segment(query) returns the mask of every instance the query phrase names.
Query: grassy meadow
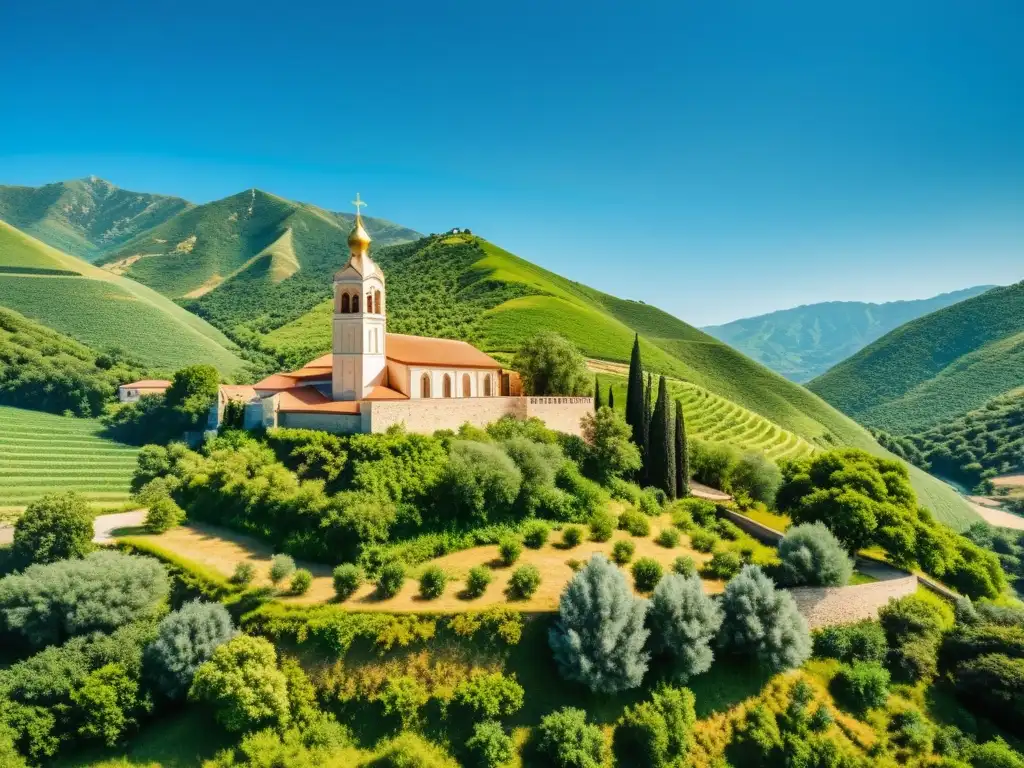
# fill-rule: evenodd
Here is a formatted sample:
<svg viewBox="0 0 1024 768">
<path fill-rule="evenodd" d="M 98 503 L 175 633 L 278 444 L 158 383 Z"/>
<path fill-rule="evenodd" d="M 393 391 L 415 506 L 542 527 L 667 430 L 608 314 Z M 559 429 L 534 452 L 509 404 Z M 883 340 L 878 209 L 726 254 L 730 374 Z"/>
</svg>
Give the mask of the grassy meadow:
<svg viewBox="0 0 1024 768">
<path fill-rule="evenodd" d="M 96 420 L 68 417 L 8 407 L 0 407 L 0 514 L 14 512 L 36 498 L 50 492 L 72 490 L 79 492 L 95 506 L 112 506 L 124 504 L 130 500 L 129 484 L 135 467 L 138 450 L 107 439 L 101 436 L 102 425 Z"/>
</svg>

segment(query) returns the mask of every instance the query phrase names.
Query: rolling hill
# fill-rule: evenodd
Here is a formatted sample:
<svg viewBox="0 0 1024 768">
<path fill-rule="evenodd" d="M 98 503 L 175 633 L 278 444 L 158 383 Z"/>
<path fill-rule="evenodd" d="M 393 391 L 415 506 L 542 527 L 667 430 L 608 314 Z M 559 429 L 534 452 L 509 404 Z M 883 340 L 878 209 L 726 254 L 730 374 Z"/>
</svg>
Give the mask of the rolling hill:
<svg viewBox="0 0 1024 768">
<path fill-rule="evenodd" d="M 997 288 L 912 321 L 886 335 L 808 384 L 811 390 L 860 423 L 899 435 L 922 431 L 984 405 L 990 399 L 1024 385 L 1024 281 L 1010 286 Z"/>
<path fill-rule="evenodd" d="M 98 352 L 120 347 L 154 371 L 170 372 L 191 363 L 211 363 L 228 376 L 240 370 L 245 363 L 229 348 L 232 344 L 220 331 L 158 293 L 133 281 L 98 268 L 81 259 L 55 249 L 0 221 L 0 306 L 11 309 L 60 333 L 75 339 Z"/>
<path fill-rule="evenodd" d="M 793 381 L 803 383 L 811 380 L 900 325 L 932 312 L 989 290 L 994 286 L 978 286 L 925 299 L 882 303 L 848 302 L 826 302 L 791 308 L 701 329 Z"/>
<path fill-rule="evenodd" d="M 159 225 L 179 213 L 192 207 L 191 203 L 180 198 L 123 190 L 95 176 L 84 179 L 54 183 L 39 187 L 11 186 L 0 185 L 0 219 L 57 249 L 93 262 L 105 252 L 115 248 L 139 234 Z"/>
<path fill-rule="evenodd" d="M 866 430 L 807 390 L 774 373 L 721 342 L 661 310 L 639 302 L 621 300 L 546 271 L 478 237 L 446 234 L 375 251 L 375 258 L 388 276 L 389 331 L 466 339 L 506 362 L 525 339 L 542 329 L 552 329 L 571 339 L 590 358 L 627 363 L 635 333 L 639 333 L 645 366 L 687 383 L 690 395 L 687 419 L 712 435 L 716 418 L 736 428 L 735 433 L 717 432 L 726 437 L 743 434 L 742 445 L 758 440 L 757 432 L 747 435 L 746 429 L 762 430 L 766 446 L 783 432 L 818 448 L 850 444 L 879 453 L 883 450 Z M 330 304 L 329 300 L 265 336 L 262 344 L 297 365 L 330 349 Z M 961 528 L 978 518 L 948 486 L 913 467 L 914 484 L 923 501 L 944 521 Z"/>
<path fill-rule="evenodd" d="M 331 274 L 339 268 L 341 255 L 348 252 L 346 242 L 353 216 L 331 212 L 254 189 L 189 209 L 130 240 L 103 257 L 100 262 L 112 274 L 126 275 L 181 303 L 237 339 L 248 339 L 295 318 L 329 295 Z M 365 225 L 379 247 L 420 238 L 419 233 L 380 219 L 366 217 Z"/>
</svg>

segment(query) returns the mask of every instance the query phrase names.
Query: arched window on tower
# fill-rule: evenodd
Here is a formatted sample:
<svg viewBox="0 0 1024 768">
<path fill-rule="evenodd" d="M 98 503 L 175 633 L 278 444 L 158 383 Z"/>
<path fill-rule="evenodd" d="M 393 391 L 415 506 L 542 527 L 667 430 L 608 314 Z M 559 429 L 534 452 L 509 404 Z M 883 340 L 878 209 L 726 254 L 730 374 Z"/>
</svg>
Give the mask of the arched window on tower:
<svg viewBox="0 0 1024 768">
<path fill-rule="evenodd" d="M 431 382 L 429 373 L 423 373 L 421 379 L 421 398 L 431 398 Z"/>
<path fill-rule="evenodd" d="M 492 396 L 492 374 L 487 374 L 484 379 L 484 396 L 488 397 Z"/>
<path fill-rule="evenodd" d="M 368 292 L 366 296 L 366 312 L 372 314 L 374 311 L 374 307 L 373 296 L 372 292 Z"/>
<path fill-rule="evenodd" d="M 463 374 L 462 381 L 462 397 L 466 398 L 471 397 L 471 381 L 470 377 L 468 373 Z"/>
<path fill-rule="evenodd" d="M 443 382 L 443 398 L 452 398 L 452 379 L 449 374 L 445 374 Z"/>
<path fill-rule="evenodd" d="M 383 314 L 382 299 L 382 295 L 380 291 L 375 291 L 375 300 L 374 305 L 376 309 L 376 314 Z"/>
<path fill-rule="evenodd" d="M 359 313 L 359 298 L 358 294 L 352 296 L 351 313 Z"/>
<path fill-rule="evenodd" d="M 343 293 L 341 299 L 340 312 L 346 314 L 350 312 L 350 297 L 348 293 Z"/>
</svg>

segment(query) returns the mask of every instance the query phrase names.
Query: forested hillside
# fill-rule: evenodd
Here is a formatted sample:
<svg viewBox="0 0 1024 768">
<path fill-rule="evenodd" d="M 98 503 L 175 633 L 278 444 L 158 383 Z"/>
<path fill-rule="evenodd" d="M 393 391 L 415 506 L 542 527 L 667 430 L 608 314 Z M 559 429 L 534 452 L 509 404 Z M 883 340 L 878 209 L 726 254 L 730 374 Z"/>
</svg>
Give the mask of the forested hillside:
<svg viewBox="0 0 1024 768">
<path fill-rule="evenodd" d="M 39 187 L 11 186 L 0 185 L 0 219 L 57 249 L 91 261 L 142 232 L 157 226 L 184 210 L 191 208 L 192 204 L 180 198 L 123 190 L 95 176 L 84 179 L 54 183 Z"/>
<path fill-rule="evenodd" d="M 228 376 L 242 369 L 243 361 L 230 349 L 231 343 L 219 330 L 149 288 L 97 268 L 82 260 L 52 248 L 0 221 L 0 307 L 9 308 L 89 347 L 97 353 L 119 349 L 155 372 L 170 372 L 192 363 L 210 363 Z"/>
<path fill-rule="evenodd" d="M 898 326 L 929 313 L 989 290 L 992 286 L 977 286 L 925 299 L 879 303 L 840 301 L 811 304 L 708 327 L 703 330 L 793 381 L 804 383 L 816 377 Z"/>
<path fill-rule="evenodd" d="M 331 276 L 344 263 L 352 217 L 288 200 L 254 189 L 191 209 L 129 241 L 100 261 L 112 273 L 126 275 L 183 304 L 235 338 L 245 341 L 296 318 L 329 295 Z M 419 238 L 420 234 L 383 220 L 366 217 L 365 226 L 379 247 Z"/>
<path fill-rule="evenodd" d="M 590 358 L 627 363 L 635 333 L 640 333 L 644 365 L 654 371 L 689 382 L 761 416 L 816 446 L 852 445 L 876 451 L 882 450 L 868 432 L 803 388 L 770 371 L 717 340 L 661 310 L 639 302 L 621 300 L 559 276 L 519 258 L 476 236 L 443 235 L 396 247 L 377 249 L 374 257 L 386 273 L 388 289 L 388 325 L 391 332 L 435 335 L 469 340 L 500 359 L 508 360 L 524 341 L 540 330 L 554 330 L 573 341 Z M 263 344 L 296 366 L 330 349 L 330 301 L 326 301 L 296 320 L 266 335 Z M 927 505 L 951 525 L 961 526 L 975 519 L 967 506 L 945 485 L 915 470 L 914 483 Z"/>
<path fill-rule="evenodd" d="M 923 432 L 903 436 L 879 435 L 881 442 L 894 452 L 922 467 L 930 469 L 934 473 L 972 487 L 985 478 L 1024 470 L 1024 387 L 993 399 L 980 408 L 941 423 Z"/>
<path fill-rule="evenodd" d="M 997 288 L 903 325 L 808 384 L 809 389 L 861 423 L 900 435 L 922 431 L 984 405 L 989 399 L 1024 385 L 1024 282 Z"/>
</svg>

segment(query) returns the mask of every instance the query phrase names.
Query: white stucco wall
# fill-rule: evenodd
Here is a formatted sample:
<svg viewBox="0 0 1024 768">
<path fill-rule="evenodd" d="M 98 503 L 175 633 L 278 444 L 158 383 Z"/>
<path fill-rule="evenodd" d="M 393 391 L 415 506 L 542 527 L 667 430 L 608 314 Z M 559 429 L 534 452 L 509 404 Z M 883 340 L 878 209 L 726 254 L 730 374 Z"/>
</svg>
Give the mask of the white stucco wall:
<svg viewBox="0 0 1024 768">
<path fill-rule="evenodd" d="M 436 399 L 444 399 L 444 376 L 449 375 L 452 381 L 452 399 L 467 397 L 464 391 L 464 377 L 468 376 L 470 386 L 469 397 L 485 397 L 485 377 L 492 377 L 492 396 L 499 395 L 500 383 L 497 369 L 431 368 L 412 366 L 408 369 L 410 385 L 410 397 L 416 399 L 424 397 L 423 386 L 423 375 L 426 374 L 431 382 L 430 397 Z"/>
</svg>

